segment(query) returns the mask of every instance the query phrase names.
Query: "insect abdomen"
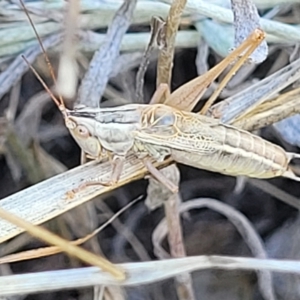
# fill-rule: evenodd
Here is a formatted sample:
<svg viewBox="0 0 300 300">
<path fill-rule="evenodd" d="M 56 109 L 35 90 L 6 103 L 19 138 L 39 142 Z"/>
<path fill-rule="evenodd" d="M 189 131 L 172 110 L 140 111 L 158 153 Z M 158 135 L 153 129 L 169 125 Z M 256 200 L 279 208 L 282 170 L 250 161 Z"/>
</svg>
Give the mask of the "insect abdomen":
<svg viewBox="0 0 300 300">
<path fill-rule="evenodd" d="M 178 162 L 199 168 L 234 176 L 241 175 L 258 178 L 270 178 L 283 175 L 283 174 L 287 169 L 289 160 L 285 152 L 282 148 L 267 141 L 257 136 L 242 130 L 228 126 L 220 124 L 215 130 L 220 132 L 216 135 L 219 137 L 219 147 L 212 153 L 199 155 L 195 153 L 186 153 L 186 152 L 174 149 L 171 150 L 172 156 Z"/>
</svg>

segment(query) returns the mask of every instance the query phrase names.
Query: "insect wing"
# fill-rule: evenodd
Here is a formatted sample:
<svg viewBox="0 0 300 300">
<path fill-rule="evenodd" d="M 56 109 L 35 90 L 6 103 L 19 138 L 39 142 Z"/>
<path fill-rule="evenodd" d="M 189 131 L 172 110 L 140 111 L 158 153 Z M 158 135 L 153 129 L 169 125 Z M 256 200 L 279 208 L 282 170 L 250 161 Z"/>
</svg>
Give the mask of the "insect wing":
<svg viewBox="0 0 300 300">
<path fill-rule="evenodd" d="M 219 121 L 214 119 L 205 117 L 191 113 L 184 113 L 182 112 L 178 113 L 174 112 L 175 116 L 172 123 L 168 121 L 171 120 L 170 115 L 165 117 L 169 119 L 164 120 L 164 117 L 150 125 L 142 128 L 134 132 L 135 139 L 145 144 L 153 144 L 157 146 L 165 147 L 204 155 L 211 154 L 217 151 L 221 147 L 220 139 L 214 133 L 214 126 L 218 125 Z"/>
</svg>

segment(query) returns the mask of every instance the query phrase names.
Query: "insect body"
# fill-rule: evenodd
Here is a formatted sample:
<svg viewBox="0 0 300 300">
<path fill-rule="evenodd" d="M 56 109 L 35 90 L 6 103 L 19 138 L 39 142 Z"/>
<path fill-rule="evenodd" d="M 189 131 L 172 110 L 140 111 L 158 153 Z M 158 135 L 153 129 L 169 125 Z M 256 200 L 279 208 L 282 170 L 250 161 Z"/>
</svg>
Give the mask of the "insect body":
<svg viewBox="0 0 300 300">
<path fill-rule="evenodd" d="M 29 65 L 49 93 L 64 115 L 66 125 L 77 142 L 84 152 L 88 154 L 91 158 L 99 160 L 103 155 L 108 155 L 121 163 L 114 165 L 110 183 L 117 181 L 122 170 L 122 161 L 130 152 L 134 152 L 138 157 L 142 158 L 149 171 L 158 178 L 160 173 L 143 158 L 151 156 L 160 162 L 168 156 L 178 162 L 195 167 L 234 176 L 239 175 L 260 178 L 270 178 L 280 176 L 291 178 L 300 181 L 290 168 L 289 163 L 291 159 L 300 155 L 286 152 L 281 148 L 250 133 L 222 123 L 215 119 L 188 112 L 184 112 L 163 104 L 153 104 L 149 105 L 131 104 L 118 107 L 102 109 L 81 108 L 73 110 L 66 109 L 62 99 L 57 100 L 41 79 L 34 69 Z M 190 85 L 197 91 L 198 80 L 203 85 L 209 79 L 200 77 L 195 81 L 184 86 L 185 93 L 172 93 L 173 98 L 180 98 L 184 95 L 192 96 L 193 103 L 199 98 L 198 94 L 192 95 Z M 259 29 L 257 33 L 262 39 L 264 35 Z M 216 70 L 212 69 L 211 76 Z"/>
<path fill-rule="evenodd" d="M 298 180 L 300 179 L 290 170 L 289 165 L 290 160 L 299 155 L 292 153 L 288 153 L 282 148 L 246 131 L 221 123 L 216 119 L 197 114 L 181 111 L 163 104 L 147 105 L 132 104 L 106 109 L 81 109 L 67 112 L 69 121 L 67 123 L 71 121 L 82 129 L 85 134 L 84 138 L 76 128 L 70 129 L 73 136 L 83 150 L 92 155 L 94 149 L 102 149 L 118 156 L 124 156 L 133 151 L 137 156 L 142 157 L 149 155 L 160 162 L 170 155 L 174 161 L 195 167 L 234 176 L 241 175 L 258 178 L 269 178 L 282 176 Z"/>
<path fill-rule="evenodd" d="M 171 119 L 169 115 L 173 113 L 173 119 L 177 121 L 172 125 L 167 124 L 164 126 L 161 120 L 158 125 L 151 126 L 150 122 L 136 134 L 136 139 L 148 143 L 154 144 L 160 147 L 168 147 L 170 150 L 170 154 L 175 161 L 195 167 L 234 176 L 243 175 L 259 178 L 270 178 L 278 176 L 283 176 L 299 180 L 289 168 L 289 163 L 292 158 L 300 156 L 293 153 L 288 153 L 282 148 L 246 131 L 221 123 L 216 119 L 197 114 L 184 112 L 170 108 L 161 104 L 160 107 L 153 108 L 152 117 L 152 123 L 155 124 L 158 117 L 162 115 L 162 111 L 166 111 L 169 119 Z"/>
</svg>

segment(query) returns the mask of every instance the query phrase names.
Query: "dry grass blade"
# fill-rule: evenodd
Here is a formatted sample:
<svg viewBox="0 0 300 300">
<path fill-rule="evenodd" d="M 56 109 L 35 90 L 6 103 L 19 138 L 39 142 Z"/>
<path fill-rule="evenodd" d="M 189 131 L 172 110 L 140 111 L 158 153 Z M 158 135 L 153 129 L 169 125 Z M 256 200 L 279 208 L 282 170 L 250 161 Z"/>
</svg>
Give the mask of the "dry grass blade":
<svg viewBox="0 0 300 300">
<path fill-rule="evenodd" d="M 300 78 L 300 73 L 299 69 L 300 63 L 300 58 L 289 65 L 281 69 L 275 73 L 269 76 L 246 89 L 223 101 L 215 105 L 211 109 L 211 113 L 215 118 L 220 118 L 223 123 L 233 123 L 235 120 L 240 119 L 244 116 L 250 111 L 255 109 L 259 105 L 269 100 L 273 96 Z"/>
<path fill-rule="evenodd" d="M 14 84 L 20 80 L 24 73 L 28 71 L 28 66 L 23 60 L 22 56 L 26 57 L 30 64 L 34 62 L 37 57 L 42 52 L 39 46 L 35 45 L 30 47 L 20 55 L 15 58 L 15 59 L 9 66 L 5 71 L 0 74 L 0 100 L 2 99 L 5 93 L 9 91 L 9 90 Z M 56 45 L 62 40 L 62 36 L 60 34 L 56 34 L 51 36 L 43 41 L 44 48 L 47 49 Z"/>
<path fill-rule="evenodd" d="M 261 128 L 275 123 L 286 118 L 294 115 L 300 113 L 299 105 L 300 87 L 289 92 L 280 95 L 276 98 L 264 103 L 260 105 L 253 111 L 243 117 L 236 120 L 231 124 L 235 126 L 250 131 L 256 130 Z"/>
<path fill-rule="evenodd" d="M 80 166 L 69 171 L 44 181 L 24 190 L 14 194 L 1 200 L 0 207 L 34 224 L 40 224 L 53 218 L 75 207 L 92 199 L 97 196 L 105 193 L 132 181 L 138 179 L 143 178 L 148 172 L 138 158 L 130 156 L 126 161 L 120 181 L 112 187 L 94 186 L 88 188 L 78 194 L 77 197 L 69 201 L 66 198 L 66 193 L 74 188 L 79 186 L 83 179 L 92 178 L 98 178 L 104 181 L 108 179 L 111 173 L 111 166 L 110 162 L 104 162 L 100 164 L 93 162 Z M 0 243 L 5 241 L 15 236 L 24 231 L 16 226 L 0 221 Z M 160 163 L 153 163 L 157 167 L 163 167 L 168 165 L 171 161 L 170 160 Z"/>
<path fill-rule="evenodd" d="M 209 269 L 238 270 L 265 270 L 285 273 L 300 274 L 300 262 L 295 260 L 287 260 L 265 259 L 240 257 L 218 256 L 194 256 L 189 257 L 147 262 L 139 262 L 119 264 L 117 265 L 125 271 L 128 276 L 124 281 L 118 282 L 112 279 L 109 275 L 94 267 L 68 270 L 51 271 L 9 276 L 2 276 L 0 283 L 0 295 L 3 296 L 32 293 L 41 292 L 46 292 L 63 289 L 68 289 L 84 287 L 88 287 L 96 285 L 109 285 L 132 286 L 152 283 L 156 282 L 177 276 L 183 273 Z"/>
<path fill-rule="evenodd" d="M 7 17 L 2 18 L 3 22 L 9 20 L 9 25 L 15 21 L 20 21 L 20 25 L 13 27 L 8 26 L 0 32 L 0 44 L 4 45 L 2 49 L 2 55 L 11 55 L 9 48 L 15 48 L 14 53 L 25 50 L 26 46 L 22 41 L 28 41 L 32 44 L 33 37 L 31 28 L 25 24 L 24 12 L 7 0 L 3 1 L 4 7 L 1 13 Z M 106 2 L 90 1 L 81 1 L 81 29 L 105 28 L 109 25 L 115 12 L 124 1 L 115 1 Z M 61 16 L 62 9 L 65 5 L 64 1 L 54 1 L 49 2 L 39 1 L 28 1 L 26 4 L 30 11 L 40 13 L 34 17 L 36 23 L 38 22 L 39 31 L 42 37 L 53 34 L 62 28 L 59 23 L 53 22 L 52 15 L 57 15 Z M 231 10 L 214 4 L 217 3 L 222 4 L 222 2 L 207 3 L 204 1 L 189 0 L 185 16 L 193 15 L 197 14 L 223 22 L 230 23 L 233 21 Z M 139 0 L 136 9 L 136 13 L 133 20 L 133 24 L 145 24 L 149 22 L 151 15 L 159 15 L 165 18 L 168 13 L 169 5 L 160 1 Z M 291 25 L 262 18 L 262 22 L 263 28 L 269 35 L 273 34 L 280 43 L 289 43 L 299 39 L 299 29 Z M 271 8 L 279 4 L 283 3 L 279 1 L 261 0 L 255 2 L 258 8 Z M 285 4 L 297 2 L 299 0 L 286 0 Z M 15 43 L 10 47 L 4 47 L 10 43 Z M 167 1 L 163 1 L 171 4 L 171 0 Z M 17 15 L 17 20 L 14 19 L 15 15 Z"/>
<path fill-rule="evenodd" d="M 109 273 L 114 277 L 119 280 L 125 280 L 125 275 L 124 271 L 116 267 L 111 263 L 107 260 L 88 251 L 84 249 L 70 243 L 69 241 L 65 240 L 58 236 L 39 226 L 36 226 L 12 214 L 11 213 L 0 208 L 0 218 L 1 218 L 25 230 L 33 236 L 50 244 L 54 245 L 58 247 L 63 251 L 72 256 L 76 257 L 81 260 L 91 265 L 97 266 L 101 268 L 105 271 Z"/>
<path fill-rule="evenodd" d="M 53 247 L 48 247 L 31 250 L 5 256 L 0 258 L 0 264 L 8 263 L 27 260 L 57 254 L 63 251 L 62 249 L 56 246 L 51 246 Z M 100 232 L 117 218 L 125 211 L 130 207 L 138 201 L 143 197 L 139 197 L 132 201 L 116 213 L 110 218 L 102 225 L 91 233 L 83 238 L 78 239 L 74 241 L 69 241 L 68 244 L 77 246 L 84 243 L 96 235 Z"/>
<path fill-rule="evenodd" d="M 113 68 L 116 59 L 119 55 L 120 47 L 122 39 L 130 24 L 131 18 L 136 5 L 137 0 L 125 0 L 124 2 L 116 13 L 113 20 L 108 29 L 105 42 L 99 50 L 95 53 L 90 65 L 89 70 L 85 75 L 82 81 L 78 94 L 77 104 L 82 104 L 91 107 L 98 107 L 100 99 L 103 94 Z"/>
<path fill-rule="evenodd" d="M 194 14 L 197 13 L 214 19 L 221 22 L 229 23 L 233 23 L 233 14 L 231 10 L 212 3 L 210 2 L 194 0 L 190 0 L 187 2 L 186 9 L 187 11 Z M 285 24 L 276 21 L 260 18 L 261 25 L 263 30 L 269 34 L 273 34 L 279 37 L 283 38 L 287 41 L 300 41 L 299 28 Z M 164 0 L 164 2 L 171 3 L 173 0 Z M 257 4 L 259 5 L 261 1 L 258 1 Z"/>
</svg>

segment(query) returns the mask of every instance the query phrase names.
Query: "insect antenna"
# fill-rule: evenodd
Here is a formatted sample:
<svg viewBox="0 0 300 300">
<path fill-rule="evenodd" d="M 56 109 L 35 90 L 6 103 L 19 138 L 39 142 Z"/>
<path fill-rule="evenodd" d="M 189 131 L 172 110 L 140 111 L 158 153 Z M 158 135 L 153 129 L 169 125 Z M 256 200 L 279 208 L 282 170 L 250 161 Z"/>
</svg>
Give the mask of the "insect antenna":
<svg viewBox="0 0 300 300">
<path fill-rule="evenodd" d="M 60 108 L 62 104 L 61 103 L 54 95 L 53 92 L 52 92 L 44 81 L 35 69 L 29 62 L 26 58 L 26 57 L 22 55 L 21 57 L 22 57 L 28 66 L 34 74 L 39 81 L 50 96 L 59 108 Z"/>
<path fill-rule="evenodd" d="M 55 77 L 54 71 L 49 58 L 41 40 L 36 29 L 34 24 L 26 7 L 23 1 L 24 0 L 20 0 L 21 5 L 24 10 L 27 17 L 35 34 L 42 51 L 44 57 L 49 71 L 52 79 L 56 87 L 57 83 L 56 76 Z M 41 77 L 24 56 L 22 56 L 22 57 L 36 77 L 43 86 L 52 99 L 58 107 L 65 117 L 66 115 L 66 107 L 65 107 L 63 99 L 61 95 L 59 95 L 59 100 L 55 97 L 53 93 L 49 88 Z"/>
</svg>

